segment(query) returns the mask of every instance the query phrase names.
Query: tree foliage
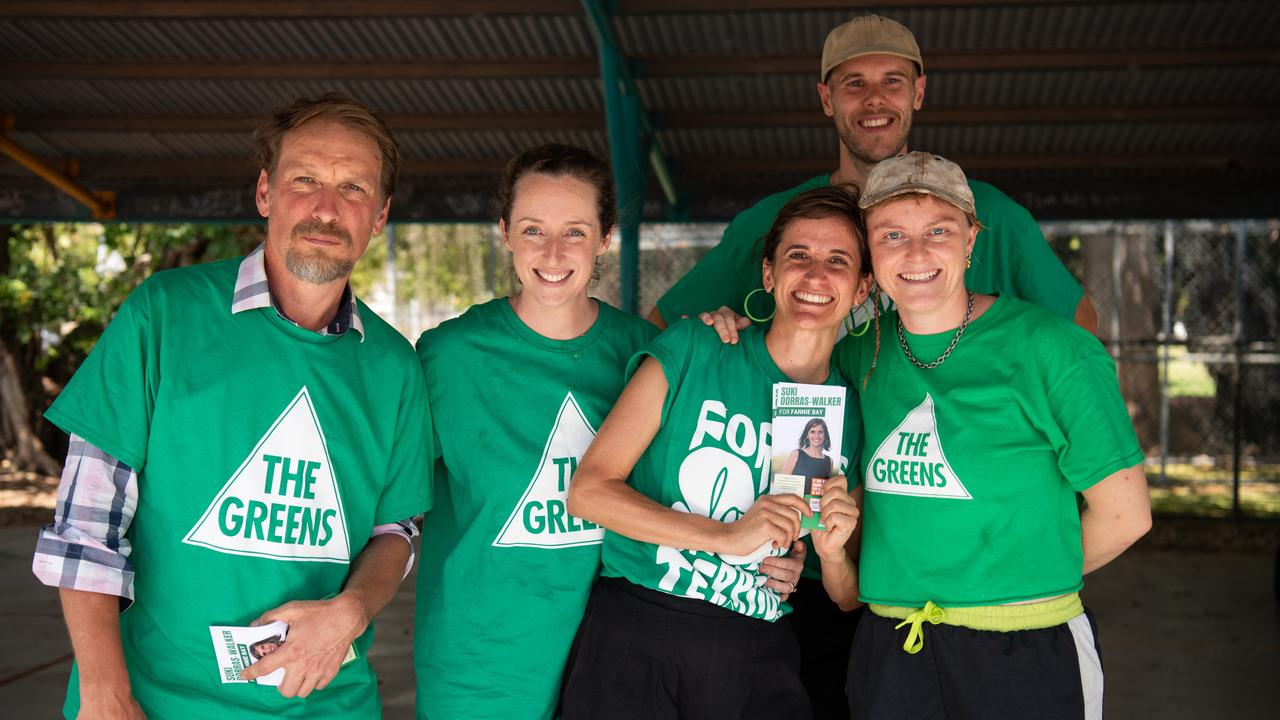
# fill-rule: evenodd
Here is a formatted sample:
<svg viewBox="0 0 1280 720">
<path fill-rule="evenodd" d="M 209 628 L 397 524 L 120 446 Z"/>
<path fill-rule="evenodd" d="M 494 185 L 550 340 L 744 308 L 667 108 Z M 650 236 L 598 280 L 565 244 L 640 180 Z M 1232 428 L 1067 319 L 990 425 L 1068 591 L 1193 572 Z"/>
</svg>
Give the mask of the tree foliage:
<svg viewBox="0 0 1280 720">
<path fill-rule="evenodd" d="M 182 225 L 65 223 L 18 226 L 0 224 L 0 388 L 4 388 L 0 416 L 0 451 L 17 468 L 56 472 L 56 462 L 66 442 L 63 435 L 43 421 L 43 412 L 83 361 L 127 295 L 155 271 L 243 255 L 263 240 L 261 225 Z M 399 225 L 395 227 L 395 298 L 385 297 L 402 331 L 411 336 L 478 302 L 510 293 L 515 284 L 507 253 L 492 225 L 465 224 L 457 225 Z M 367 300 L 386 290 L 388 250 L 385 236 L 374 237 L 351 279 L 356 295 Z"/>
<path fill-rule="evenodd" d="M 64 439 L 41 421 L 44 410 L 87 355 L 125 297 L 154 271 L 238 255 L 260 240 L 261 231 L 253 226 L 211 225 L 81 224 L 0 225 L 0 382 L 5 389 L 0 424 L 0 447 L 19 469 L 50 469 L 43 447 L 61 448 Z"/>
</svg>

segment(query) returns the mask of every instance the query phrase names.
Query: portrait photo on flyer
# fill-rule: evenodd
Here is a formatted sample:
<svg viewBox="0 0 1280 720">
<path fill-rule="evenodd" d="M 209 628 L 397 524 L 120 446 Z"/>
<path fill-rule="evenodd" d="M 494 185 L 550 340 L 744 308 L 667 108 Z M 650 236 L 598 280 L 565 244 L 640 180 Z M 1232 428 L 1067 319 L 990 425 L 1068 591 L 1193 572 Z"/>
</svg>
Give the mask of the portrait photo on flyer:
<svg viewBox="0 0 1280 720">
<path fill-rule="evenodd" d="M 772 451 L 771 467 L 772 475 L 771 494 L 795 494 L 805 497 L 813 511 L 813 517 L 803 518 L 802 528 L 826 530 L 819 515 L 819 504 L 825 480 L 840 473 L 846 391 L 844 387 L 793 383 L 775 383 L 773 388 Z"/>
</svg>

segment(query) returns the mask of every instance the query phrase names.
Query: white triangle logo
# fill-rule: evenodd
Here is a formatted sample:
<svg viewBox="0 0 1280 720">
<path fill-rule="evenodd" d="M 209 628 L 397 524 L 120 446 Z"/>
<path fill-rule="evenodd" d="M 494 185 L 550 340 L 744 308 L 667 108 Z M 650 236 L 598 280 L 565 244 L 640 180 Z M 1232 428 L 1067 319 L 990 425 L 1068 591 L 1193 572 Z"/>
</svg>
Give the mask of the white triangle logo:
<svg viewBox="0 0 1280 720">
<path fill-rule="evenodd" d="M 261 438 L 182 542 L 226 553 L 283 560 L 350 563 L 350 547 L 344 511 L 326 440 L 305 385 Z"/>
<path fill-rule="evenodd" d="M 867 491 L 895 494 L 970 500 L 971 496 L 946 459 L 937 427 L 933 400 L 927 393 L 924 401 L 910 412 L 902 422 L 883 441 L 866 467 L 865 484 Z"/>
<path fill-rule="evenodd" d="M 572 394 L 568 393 L 559 409 L 554 425 L 549 435 L 533 478 L 492 545 L 546 548 L 572 547 L 602 543 L 603 528 L 568 514 L 566 498 L 572 475 L 596 434 Z"/>
</svg>

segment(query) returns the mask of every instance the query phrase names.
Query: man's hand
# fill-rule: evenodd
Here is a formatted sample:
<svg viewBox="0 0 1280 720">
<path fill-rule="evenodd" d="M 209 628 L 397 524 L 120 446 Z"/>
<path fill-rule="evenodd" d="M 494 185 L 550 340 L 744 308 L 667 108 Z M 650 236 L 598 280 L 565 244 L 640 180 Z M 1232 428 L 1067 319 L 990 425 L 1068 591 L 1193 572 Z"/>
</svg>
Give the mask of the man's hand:
<svg viewBox="0 0 1280 720">
<path fill-rule="evenodd" d="M 133 697 L 127 684 L 123 687 L 118 685 L 104 686 L 91 686 L 82 682 L 80 689 L 80 704 L 77 720 L 147 720 L 140 706 Z"/>
<path fill-rule="evenodd" d="M 764 586 L 780 593 L 782 601 L 786 601 L 795 590 L 802 574 L 807 553 L 807 545 L 803 542 L 798 540 L 792 544 L 790 554 L 782 557 L 767 557 L 760 563 L 760 572 L 768 578 Z"/>
<path fill-rule="evenodd" d="M 857 524 L 859 510 L 847 490 L 847 478 L 841 475 L 826 480 L 823 487 L 823 494 L 820 501 L 820 517 L 827 530 L 814 530 L 812 534 L 815 550 L 824 561 L 838 560 L 843 558 L 846 546 Z"/>
<path fill-rule="evenodd" d="M 287 637 L 278 650 L 243 670 L 240 679 L 251 680 L 267 675 L 281 667 L 287 671 L 278 691 L 285 697 L 306 697 L 314 690 L 325 688 L 336 675 L 351 645 L 366 629 L 371 619 L 362 604 L 347 592 L 328 600 L 290 602 L 265 613 L 251 624 L 256 626 L 275 621 L 285 621 L 289 626 Z"/>
<path fill-rule="evenodd" d="M 699 314 L 699 319 L 705 324 L 714 328 L 719 335 L 722 342 L 728 344 L 737 344 L 739 332 L 749 327 L 751 323 L 748 318 L 737 315 L 733 310 L 726 306 L 721 306 L 718 310 L 711 312 L 703 312 Z"/>
</svg>

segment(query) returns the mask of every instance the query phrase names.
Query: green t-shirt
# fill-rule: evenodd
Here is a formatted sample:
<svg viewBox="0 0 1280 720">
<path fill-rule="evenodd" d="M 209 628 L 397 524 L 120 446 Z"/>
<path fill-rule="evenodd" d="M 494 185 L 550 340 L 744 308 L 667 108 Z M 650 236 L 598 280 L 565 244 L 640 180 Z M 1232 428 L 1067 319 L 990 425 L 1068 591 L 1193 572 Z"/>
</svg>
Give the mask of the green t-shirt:
<svg viewBox="0 0 1280 720">
<path fill-rule="evenodd" d="M 221 683 L 208 626 L 248 624 L 264 612 L 291 600 L 317 600 L 338 592 L 375 526 L 414 516 L 430 507 L 430 419 L 420 370 L 408 342 L 361 304 L 365 334 L 320 335 L 294 326 L 269 308 L 230 313 L 239 259 L 155 274 L 132 294 L 45 417 L 137 470 L 138 504 L 129 532 L 135 576 L 135 602 L 119 621 L 134 696 L 151 718 L 375 718 L 381 714 L 375 675 L 364 657 L 373 637 L 372 625 L 357 641 L 361 659 L 341 669 L 330 685 L 304 699 L 286 699 L 271 685 Z M 64 712 L 74 718 L 79 706 L 78 677 L 73 671 Z"/>
<path fill-rule="evenodd" d="M 770 468 L 773 383 L 792 381 L 777 367 L 766 348 L 762 329 L 750 328 L 741 333 L 737 345 L 723 344 L 715 331 L 694 318 L 676 323 L 630 361 L 629 378 L 647 355 L 660 362 L 669 387 L 662 408 L 660 429 L 634 468 L 628 482 L 635 490 L 667 507 L 729 523 L 741 517 L 760 495 L 767 494 L 771 483 Z M 790 610 L 773 590 L 761 586 L 765 578 L 758 572 L 758 559 L 726 558 L 714 553 L 685 550 L 638 541 L 607 531 L 603 549 L 604 576 L 625 578 L 634 584 L 673 595 L 703 600 L 750 617 L 774 621 Z M 848 393 L 843 447 L 845 456 L 856 458 L 861 431 L 856 394 Z M 833 371 L 825 384 L 843 385 L 839 374 Z"/>
<path fill-rule="evenodd" d="M 860 588 L 863 602 L 918 608 L 930 600 L 944 607 L 993 605 L 1050 597 L 1080 589 L 1082 572 L 1081 528 L 1075 495 L 1115 472 L 1142 462 L 1143 457 L 1118 387 L 1115 364 L 1098 341 L 1086 331 L 1038 306 L 1003 296 L 969 325 L 945 363 L 927 371 L 909 363 L 896 337 L 896 312 L 881 316 L 883 338 L 877 363 L 860 395 L 865 430 Z M 869 335 L 838 342 L 835 355 L 841 373 L 859 383 L 873 362 L 875 344 Z M 954 332 L 905 336 L 916 358 L 928 363 L 941 355 L 954 337 Z"/>
<path fill-rule="evenodd" d="M 572 473 L 623 388 L 626 361 L 658 332 L 652 324 L 598 301 L 598 319 L 582 337 L 555 341 L 537 334 L 517 317 L 506 297 L 470 308 L 464 315 L 423 334 L 417 345 L 435 417 L 438 453 L 435 508 L 425 517 L 416 609 L 415 661 L 418 718 L 551 718 L 555 712 L 562 671 L 598 570 L 603 529 L 567 514 L 565 500 Z"/>
<path fill-rule="evenodd" d="M 1030 213 L 998 189 L 986 183 L 970 180 L 981 229 L 976 240 L 969 269 L 965 272 L 966 287 L 977 292 L 1019 298 L 1047 308 L 1071 321 L 1084 290 L 1053 252 Z M 761 270 L 762 241 L 784 204 L 802 192 L 829 186 L 830 176 L 821 174 L 797 186 L 765 198 L 736 216 L 725 230 L 721 242 L 658 300 L 657 307 L 668 324 L 725 305 L 744 315 L 743 301 L 749 292 L 762 287 Z M 759 317 L 770 314 L 772 303 L 758 295 L 752 299 L 752 312 Z"/>
</svg>

